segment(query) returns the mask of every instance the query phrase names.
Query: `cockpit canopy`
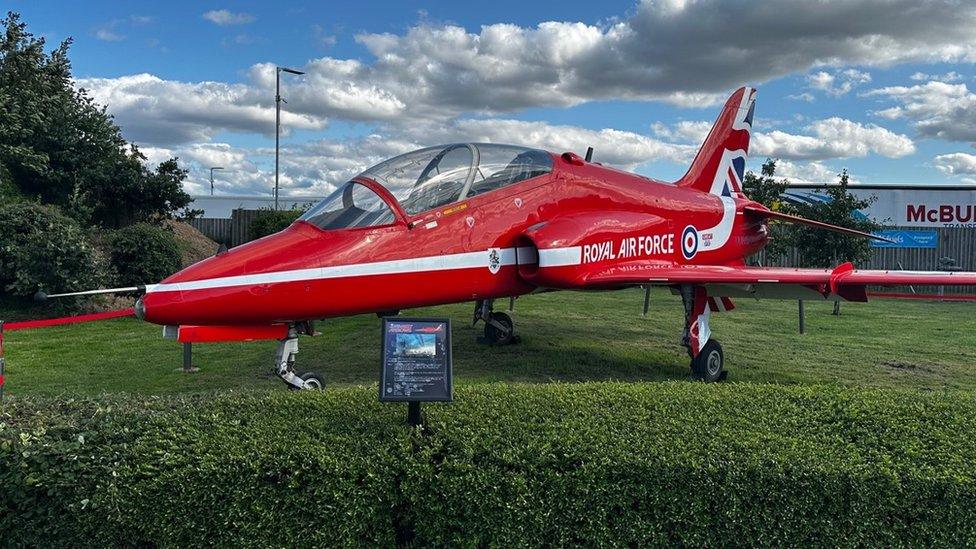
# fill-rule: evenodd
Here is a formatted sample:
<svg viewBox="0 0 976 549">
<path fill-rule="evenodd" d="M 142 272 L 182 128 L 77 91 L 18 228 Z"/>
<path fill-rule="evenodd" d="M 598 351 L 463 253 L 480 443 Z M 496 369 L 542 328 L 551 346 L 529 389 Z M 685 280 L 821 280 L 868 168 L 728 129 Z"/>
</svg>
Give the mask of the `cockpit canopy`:
<svg viewBox="0 0 976 549">
<path fill-rule="evenodd" d="M 356 177 L 371 180 L 385 187 L 395 197 L 406 214 L 412 215 L 489 192 L 528 179 L 550 173 L 553 166 L 551 156 L 545 151 L 509 145 L 462 143 L 425 148 L 398 156 L 371 167 Z M 341 186 L 331 195 L 304 214 L 300 219 L 326 230 L 386 225 L 393 222 L 394 216 L 388 205 L 369 188 L 354 181 L 350 181 Z"/>
</svg>

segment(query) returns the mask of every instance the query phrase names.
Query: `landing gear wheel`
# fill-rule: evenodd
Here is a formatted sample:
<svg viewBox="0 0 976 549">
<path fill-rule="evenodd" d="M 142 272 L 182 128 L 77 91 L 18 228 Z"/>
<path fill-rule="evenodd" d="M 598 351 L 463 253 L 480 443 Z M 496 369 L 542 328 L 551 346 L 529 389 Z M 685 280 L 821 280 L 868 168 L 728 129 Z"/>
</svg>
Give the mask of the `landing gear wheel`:
<svg viewBox="0 0 976 549">
<path fill-rule="evenodd" d="M 507 313 L 501 312 L 492 312 L 485 324 L 484 331 L 484 336 L 489 343 L 497 345 L 506 345 L 514 342 L 514 323 L 511 317 Z"/>
<path fill-rule="evenodd" d="M 724 354 L 721 346 L 716 340 L 709 340 L 696 358 L 693 359 L 691 363 L 692 374 L 695 379 L 707 382 L 716 382 L 725 378 L 727 374 L 724 370 Z"/>
<path fill-rule="evenodd" d="M 304 388 L 299 388 L 292 385 L 288 385 L 289 390 L 320 390 L 325 388 L 325 381 L 324 376 L 316 372 L 306 372 L 299 376 L 305 383 Z"/>
</svg>

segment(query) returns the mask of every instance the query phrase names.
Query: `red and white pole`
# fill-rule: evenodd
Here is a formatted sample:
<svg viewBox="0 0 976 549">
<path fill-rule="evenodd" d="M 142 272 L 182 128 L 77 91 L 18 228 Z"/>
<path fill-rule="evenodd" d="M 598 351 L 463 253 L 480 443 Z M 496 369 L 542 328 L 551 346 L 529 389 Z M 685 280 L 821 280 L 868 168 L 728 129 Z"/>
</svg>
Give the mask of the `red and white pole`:
<svg viewBox="0 0 976 549">
<path fill-rule="evenodd" d="M 0 319 L 0 404 L 2 404 L 4 396 L 5 372 L 4 343 L 4 321 Z"/>
</svg>

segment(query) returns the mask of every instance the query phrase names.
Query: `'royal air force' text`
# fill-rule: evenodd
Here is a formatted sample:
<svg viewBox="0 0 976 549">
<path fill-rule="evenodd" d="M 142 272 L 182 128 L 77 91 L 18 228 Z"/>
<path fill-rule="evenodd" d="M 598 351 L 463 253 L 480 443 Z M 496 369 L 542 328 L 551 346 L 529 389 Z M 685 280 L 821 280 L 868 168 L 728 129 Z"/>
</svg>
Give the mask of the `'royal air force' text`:
<svg viewBox="0 0 976 549">
<path fill-rule="evenodd" d="M 623 238 L 618 241 L 611 240 L 587 245 L 582 246 L 583 263 L 585 263 L 660 255 L 670 255 L 674 253 L 674 234 Z"/>
</svg>

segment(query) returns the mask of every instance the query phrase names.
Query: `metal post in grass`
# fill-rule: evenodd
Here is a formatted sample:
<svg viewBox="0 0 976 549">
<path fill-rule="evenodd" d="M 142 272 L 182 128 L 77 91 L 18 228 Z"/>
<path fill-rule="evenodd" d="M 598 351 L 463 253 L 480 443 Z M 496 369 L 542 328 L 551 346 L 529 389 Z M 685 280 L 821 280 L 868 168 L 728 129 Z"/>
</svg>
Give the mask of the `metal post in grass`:
<svg viewBox="0 0 976 549">
<path fill-rule="evenodd" d="M 642 316 L 646 317 L 648 313 L 649 307 L 650 296 L 651 288 L 649 284 L 644 286 L 645 291 Z"/>
<path fill-rule="evenodd" d="M 198 368 L 194 368 L 192 365 L 192 343 L 188 342 L 183 342 L 183 362 L 182 371 L 186 373 L 190 373 L 198 371 Z"/>
<path fill-rule="evenodd" d="M 799 329 L 799 334 L 805 334 L 805 313 L 804 302 L 802 299 L 798 301 L 798 307 Z"/>
</svg>

